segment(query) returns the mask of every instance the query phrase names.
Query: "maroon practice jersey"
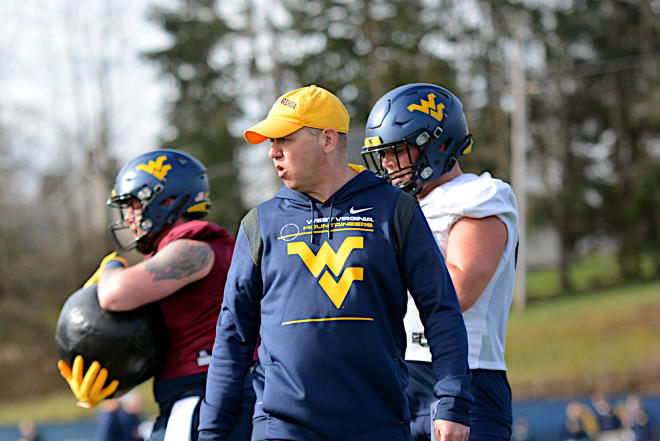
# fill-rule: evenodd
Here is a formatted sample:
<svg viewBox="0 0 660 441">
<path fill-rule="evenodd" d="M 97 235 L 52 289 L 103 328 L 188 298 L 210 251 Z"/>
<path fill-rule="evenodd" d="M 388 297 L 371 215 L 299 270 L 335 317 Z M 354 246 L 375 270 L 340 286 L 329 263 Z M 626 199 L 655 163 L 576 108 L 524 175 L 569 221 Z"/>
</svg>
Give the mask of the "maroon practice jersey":
<svg viewBox="0 0 660 441">
<path fill-rule="evenodd" d="M 204 242 L 211 246 L 215 254 L 214 266 L 207 276 L 184 287 L 175 293 L 159 301 L 168 332 L 168 342 L 165 360 L 156 378 L 161 380 L 207 372 L 216 332 L 215 332 L 222 301 L 227 272 L 229 268 L 235 240 L 223 227 L 204 221 L 195 220 L 178 225 L 171 229 L 159 243 L 156 250 L 144 259 L 148 259 L 172 241 L 179 239 L 191 239 Z"/>
</svg>

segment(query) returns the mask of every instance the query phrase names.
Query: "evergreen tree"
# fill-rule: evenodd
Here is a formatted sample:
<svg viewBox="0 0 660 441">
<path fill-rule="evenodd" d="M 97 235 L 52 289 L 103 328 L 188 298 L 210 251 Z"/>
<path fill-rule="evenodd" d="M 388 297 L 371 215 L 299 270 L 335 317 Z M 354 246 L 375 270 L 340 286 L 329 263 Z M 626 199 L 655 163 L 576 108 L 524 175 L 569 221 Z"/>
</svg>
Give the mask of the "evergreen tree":
<svg viewBox="0 0 660 441">
<path fill-rule="evenodd" d="M 285 55 L 277 61 L 281 66 L 283 76 L 300 85 L 315 83 L 336 92 L 346 105 L 352 118 L 358 127 L 364 123 L 371 107 L 382 94 L 399 85 L 416 82 L 435 82 L 455 90 L 454 73 L 450 66 L 431 52 L 428 46 L 431 32 L 437 26 L 426 16 L 430 10 L 419 0 L 361 0 L 353 1 L 331 0 L 281 0 L 290 15 L 290 23 L 287 29 L 279 28 L 277 32 L 287 34 L 288 38 L 279 42 L 283 46 L 278 53 Z M 304 44 L 311 41 L 318 42 L 310 49 Z"/>
<path fill-rule="evenodd" d="M 194 155 L 208 167 L 211 187 L 212 210 L 209 219 L 219 223 L 233 233 L 244 211 L 241 201 L 234 156 L 234 149 L 243 142 L 240 138 L 233 136 L 229 129 L 231 122 L 241 115 L 236 98 L 240 93 L 242 85 L 239 66 L 235 61 L 236 49 L 233 45 L 237 33 L 228 24 L 228 18 L 222 15 L 218 9 L 215 0 L 188 0 L 179 2 L 172 10 L 161 7 L 152 8 L 151 18 L 156 22 L 170 35 L 172 43 L 169 47 L 145 54 L 148 58 L 159 64 L 163 75 L 173 82 L 175 96 L 167 110 L 171 136 L 162 136 L 162 147 L 180 149 Z"/>
</svg>

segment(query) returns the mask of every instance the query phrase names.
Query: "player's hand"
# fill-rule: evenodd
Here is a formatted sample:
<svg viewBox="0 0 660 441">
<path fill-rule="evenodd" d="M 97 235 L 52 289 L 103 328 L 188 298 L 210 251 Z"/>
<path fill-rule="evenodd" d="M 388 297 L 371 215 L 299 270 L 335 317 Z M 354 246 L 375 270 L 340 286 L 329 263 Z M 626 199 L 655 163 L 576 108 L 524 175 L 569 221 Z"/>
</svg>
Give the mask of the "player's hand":
<svg viewBox="0 0 660 441">
<path fill-rule="evenodd" d="M 469 435 L 470 429 L 469 427 L 459 423 L 445 420 L 436 419 L 433 423 L 434 434 L 435 436 L 435 441 L 467 441 Z"/>
<path fill-rule="evenodd" d="M 117 252 L 114 251 L 103 258 L 98 268 L 94 274 L 87 280 L 83 286 L 85 288 L 94 284 L 98 282 L 104 270 L 110 268 L 114 268 L 119 267 L 124 268 L 128 266 L 127 261 L 123 257 L 117 256 Z"/>
<path fill-rule="evenodd" d="M 119 380 L 113 380 L 106 388 L 104 385 L 108 376 L 108 371 L 104 368 L 100 369 L 100 364 L 96 361 L 93 362 L 83 377 L 83 357 L 79 354 L 74 360 L 72 369 L 64 360 L 58 360 L 58 367 L 62 376 L 68 383 L 73 393 L 78 400 L 77 406 L 88 408 L 94 407 L 100 402 L 115 392 L 119 384 Z"/>
</svg>

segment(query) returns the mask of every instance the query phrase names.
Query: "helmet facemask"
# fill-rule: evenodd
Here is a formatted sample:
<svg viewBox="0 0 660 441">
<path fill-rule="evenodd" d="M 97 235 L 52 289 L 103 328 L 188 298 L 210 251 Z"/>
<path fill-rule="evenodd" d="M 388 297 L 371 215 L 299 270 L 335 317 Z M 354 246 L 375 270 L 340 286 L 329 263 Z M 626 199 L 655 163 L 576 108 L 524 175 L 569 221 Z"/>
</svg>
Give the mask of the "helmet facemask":
<svg viewBox="0 0 660 441">
<path fill-rule="evenodd" d="M 118 217 L 109 227 L 115 246 L 121 251 L 125 251 L 136 249 L 143 254 L 147 254 L 153 251 L 153 242 L 161 231 L 155 231 L 154 223 L 149 215 L 149 209 L 150 203 L 154 201 L 154 196 L 162 191 L 163 186 L 158 184 L 152 189 L 146 185 L 132 193 L 114 196 L 107 200 L 107 204 L 112 207 L 117 209 Z M 128 208 L 135 201 L 140 202 L 141 216 L 139 227 L 140 233 L 136 235 L 131 229 L 132 224 L 134 223 L 128 215 Z"/>
<path fill-rule="evenodd" d="M 367 167 L 373 170 L 377 175 L 382 177 L 389 183 L 413 195 L 417 194 L 421 191 L 423 184 L 419 178 L 420 172 L 426 170 L 428 165 L 425 160 L 425 152 L 431 142 L 432 137 L 426 130 L 421 130 L 403 139 L 390 143 L 371 146 L 364 146 L 361 153 Z M 388 151 L 392 151 L 396 162 L 396 170 L 388 171 L 383 165 L 383 159 Z M 408 165 L 402 166 L 399 156 L 403 149 L 408 159 Z M 417 159 L 413 162 L 411 150 L 416 147 L 419 151 Z M 392 184 L 395 179 L 402 179 L 400 183 Z"/>
<path fill-rule="evenodd" d="M 148 254 L 154 250 L 154 242 L 175 223 L 180 216 L 180 212 L 190 196 L 186 194 L 179 197 L 172 196 L 158 197 L 164 188 L 161 184 L 157 184 L 152 191 L 147 185 L 135 192 L 135 196 L 131 194 L 114 197 L 108 200 L 108 205 L 118 209 L 119 219 L 109 227 L 116 246 L 124 252 L 135 248 L 142 254 Z M 133 222 L 127 214 L 129 206 L 134 201 L 140 202 L 141 218 L 139 224 L 140 234 L 136 235 L 131 231 L 129 240 L 127 236 Z"/>
</svg>

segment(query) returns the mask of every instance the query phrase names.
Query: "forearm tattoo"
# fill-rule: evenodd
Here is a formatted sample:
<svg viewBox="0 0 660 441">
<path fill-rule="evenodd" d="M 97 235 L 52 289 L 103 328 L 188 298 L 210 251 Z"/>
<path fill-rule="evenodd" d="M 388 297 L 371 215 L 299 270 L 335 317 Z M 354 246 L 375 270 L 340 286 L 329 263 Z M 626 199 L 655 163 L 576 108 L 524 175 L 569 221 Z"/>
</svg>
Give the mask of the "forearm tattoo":
<svg viewBox="0 0 660 441">
<path fill-rule="evenodd" d="M 212 251 L 208 245 L 186 245 L 183 247 L 179 247 L 175 250 L 169 250 L 167 251 L 176 253 L 176 258 L 164 262 L 159 259 L 152 259 L 145 262 L 146 269 L 154 275 L 154 281 L 165 280 L 179 279 L 187 277 L 201 270 L 209 261 Z"/>
</svg>

